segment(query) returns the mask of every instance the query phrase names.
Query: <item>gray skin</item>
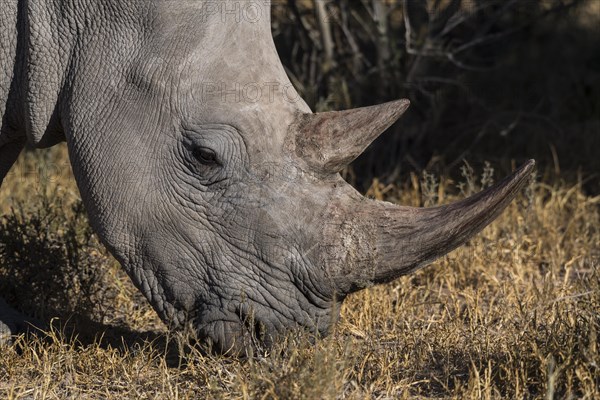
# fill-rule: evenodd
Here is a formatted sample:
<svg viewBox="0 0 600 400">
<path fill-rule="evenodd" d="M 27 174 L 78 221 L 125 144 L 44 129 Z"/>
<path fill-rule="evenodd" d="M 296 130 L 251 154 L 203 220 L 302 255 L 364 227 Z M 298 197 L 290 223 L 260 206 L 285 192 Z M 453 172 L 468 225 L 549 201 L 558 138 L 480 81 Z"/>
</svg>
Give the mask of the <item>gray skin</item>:
<svg viewBox="0 0 600 400">
<path fill-rule="evenodd" d="M 494 219 L 527 181 L 534 164 L 532 160 L 499 184 L 459 203 L 426 209 L 399 206 L 365 199 L 341 178 L 339 173 L 408 108 L 407 99 L 356 110 L 313 114 L 291 86 L 276 52 L 270 30 L 269 1 L 65 0 L 39 1 L 5 0 L 0 10 L 0 100 L 0 180 L 5 176 L 26 142 L 38 149 L 66 140 L 73 171 L 93 228 L 161 317 L 172 329 L 191 325 L 199 337 L 221 352 L 240 352 L 252 344 L 268 344 L 291 329 L 302 328 L 318 335 L 325 335 L 336 318 L 340 303 L 351 292 L 407 274 L 462 244 Z M 0 329 L 15 334 L 24 320 L 0 300 Z"/>
</svg>

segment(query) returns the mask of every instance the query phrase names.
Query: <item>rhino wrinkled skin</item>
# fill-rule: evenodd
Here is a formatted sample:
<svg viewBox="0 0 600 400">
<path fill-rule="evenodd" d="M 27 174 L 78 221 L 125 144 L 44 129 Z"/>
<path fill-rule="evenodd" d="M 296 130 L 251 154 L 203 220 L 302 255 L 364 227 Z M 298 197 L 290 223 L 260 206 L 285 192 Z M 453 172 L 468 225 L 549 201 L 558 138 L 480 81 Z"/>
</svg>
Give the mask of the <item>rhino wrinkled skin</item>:
<svg viewBox="0 0 600 400">
<path fill-rule="evenodd" d="M 4 0 L 0 13 L 0 115 L 0 183 L 26 143 L 40 149 L 66 140 L 75 177 L 93 228 L 164 321 L 173 329 L 191 325 L 199 337 L 221 352 L 242 350 L 248 339 L 267 345 L 280 335 L 298 326 L 321 336 L 327 333 L 345 296 L 373 284 L 387 282 L 416 269 L 459 246 L 492 221 L 526 183 L 533 167 L 533 160 L 495 186 L 468 199 L 446 206 L 423 209 L 399 206 L 364 198 L 342 179 L 338 173 L 407 110 L 407 99 L 349 111 L 313 114 L 292 87 L 276 52 L 270 31 L 270 1 L 133 0 Z M 15 312 L 0 299 L 0 330 L 15 333 L 19 324 Z"/>
</svg>

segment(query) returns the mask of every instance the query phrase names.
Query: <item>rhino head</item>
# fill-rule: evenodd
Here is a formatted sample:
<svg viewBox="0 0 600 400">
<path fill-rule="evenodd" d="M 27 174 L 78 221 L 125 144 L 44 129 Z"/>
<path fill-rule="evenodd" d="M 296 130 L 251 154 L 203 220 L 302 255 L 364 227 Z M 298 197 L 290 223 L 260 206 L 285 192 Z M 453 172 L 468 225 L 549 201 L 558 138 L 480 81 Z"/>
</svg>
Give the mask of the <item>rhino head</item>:
<svg viewBox="0 0 600 400">
<path fill-rule="evenodd" d="M 314 114 L 293 89 L 277 54 L 271 37 L 269 1 L 158 1 L 118 2 L 89 11 L 63 9 L 59 18 L 71 18 L 70 24 L 63 24 L 62 46 L 41 46 L 28 57 L 59 53 L 69 61 L 55 79 L 60 97 L 57 109 L 43 107 L 39 114 L 49 110 L 60 128 L 46 131 L 64 134 L 77 182 L 94 229 L 165 322 L 175 328 L 191 324 L 199 336 L 224 352 L 244 349 L 246 338 L 266 344 L 296 326 L 321 335 L 327 333 L 344 298 L 352 292 L 405 275 L 458 247 L 493 220 L 526 182 L 534 163 L 530 162 L 492 188 L 452 205 L 424 209 L 400 206 L 364 198 L 340 177 L 339 172 L 404 113 L 410 103 L 406 100 L 346 111 Z M 34 81 L 37 63 L 32 63 L 30 81 Z"/>
</svg>

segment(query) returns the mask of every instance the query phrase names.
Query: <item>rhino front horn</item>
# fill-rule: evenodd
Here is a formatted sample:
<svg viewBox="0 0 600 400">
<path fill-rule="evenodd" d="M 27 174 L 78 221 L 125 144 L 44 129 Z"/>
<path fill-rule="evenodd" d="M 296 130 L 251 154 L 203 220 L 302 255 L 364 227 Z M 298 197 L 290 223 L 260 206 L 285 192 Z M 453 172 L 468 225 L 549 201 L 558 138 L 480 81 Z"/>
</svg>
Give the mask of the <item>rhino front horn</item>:
<svg viewBox="0 0 600 400">
<path fill-rule="evenodd" d="M 306 162 L 312 169 L 324 173 L 337 173 L 353 161 L 380 135 L 397 120 L 406 111 L 410 104 L 408 99 L 399 100 L 378 105 L 342 111 L 338 111 L 310 114 L 303 114 L 297 121 L 296 139 L 295 153 Z"/>
<path fill-rule="evenodd" d="M 350 197 L 333 206 L 333 220 L 338 221 L 328 229 L 336 229 L 342 236 L 342 246 L 328 246 L 327 261 L 331 267 L 329 273 L 339 294 L 344 295 L 377 283 L 384 283 L 411 272 L 429 263 L 464 243 L 495 219 L 527 183 L 535 164 L 531 159 L 510 176 L 493 186 L 464 200 L 447 205 L 428 208 L 418 208 L 394 205 L 390 203 L 370 200 L 359 197 Z M 333 231 L 325 234 L 332 235 Z"/>
</svg>

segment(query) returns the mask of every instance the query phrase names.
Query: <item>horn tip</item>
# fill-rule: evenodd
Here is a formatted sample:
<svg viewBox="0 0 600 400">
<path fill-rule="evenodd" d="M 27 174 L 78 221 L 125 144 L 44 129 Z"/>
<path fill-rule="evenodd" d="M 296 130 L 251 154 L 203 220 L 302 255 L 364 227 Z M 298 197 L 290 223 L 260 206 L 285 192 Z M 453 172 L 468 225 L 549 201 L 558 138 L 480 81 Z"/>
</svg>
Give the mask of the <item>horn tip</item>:
<svg viewBox="0 0 600 400">
<path fill-rule="evenodd" d="M 398 118 L 403 114 L 404 114 L 409 107 L 411 103 L 409 99 L 404 98 L 385 103 L 378 106 L 373 106 L 373 108 L 378 108 L 381 110 L 385 110 L 390 116 L 394 120 Z"/>
<path fill-rule="evenodd" d="M 534 169 L 536 163 L 534 159 L 529 159 L 524 163 L 517 169 L 515 170 L 511 176 L 506 178 L 507 182 L 510 181 L 516 186 L 523 185 L 527 177 L 531 176 Z"/>
<path fill-rule="evenodd" d="M 392 104 L 393 104 L 403 111 L 404 111 L 409 108 L 409 107 L 411 103 L 409 99 L 404 98 L 392 102 Z"/>
<path fill-rule="evenodd" d="M 536 161 L 533 159 L 528 159 L 520 169 L 523 173 L 530 173 L 534 168 L 536 164 Z"/>
</svg>

